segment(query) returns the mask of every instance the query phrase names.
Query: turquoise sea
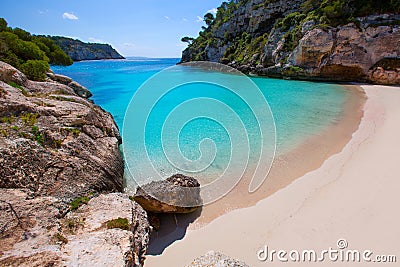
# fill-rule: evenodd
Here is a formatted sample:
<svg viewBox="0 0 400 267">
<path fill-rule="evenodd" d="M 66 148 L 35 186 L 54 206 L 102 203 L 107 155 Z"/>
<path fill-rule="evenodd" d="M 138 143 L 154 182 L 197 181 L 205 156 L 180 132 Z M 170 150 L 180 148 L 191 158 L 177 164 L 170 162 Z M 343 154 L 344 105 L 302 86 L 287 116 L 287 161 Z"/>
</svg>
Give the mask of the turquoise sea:
<svg viewBox="0 0 400 267">
<path fill-rule="evenodd" d="M 167 75 L 145 88 L 148 98 L 154 98 L 154 107 L 148 111 L 146 125 L 140 125 L 141 121 L 135 116 L 146 107 L 142 100 L 134 101 L 128 109 L 131 99 L 144 82 L 160 71 L 169 67 L 175 66 L 179 59 L 133 59 L 122 60 L 92 61 L 77 62 L 68 67 L 52 67 L 53 72 L 69 76 L 91 90 L 93 94 L 92 100 L 113 115 L 123 135 L 123 147 L 127 164 L 136 180 L 156 179 L 149 169 L 148 160 L 154 170 L 163 177 L 177 172 L 192 173 L 201 173 L 201 177 L 210 182 L 212 178 L 226 174 L 229 161 L 238 171 L 243 168 L 240 163 L 246 158 L 236 154 L 248 154 L 248 164 L 256 166 L 260 160 L 260 151 L 265 147 L 271 150 L 267 153 L 272 156 L 274 145 L 264 146 L 262 141 L 270 143 L 275 141 L 275 137 L 271 130 L 276 127 L 276 152 L 279 155 L 291 150 L 307 138 L 318 134 L 329 125 L 338 121 L 349 94 L 343 87 L 334 84 L 252 77 L 250 81 L 258 86 L 260 94 L 248 88 L 248 82 L 242 82 L 235 75 L 224 73 L 207 71 L 190 67 L 176 67 Z M 275 125 L 267 120 L 268 135 L 263 135 L 260 129 L 260 119 L 255 113 L 265 111 L 263 97 L 268 101 Z M 216 81 L 230 81 L 235 86 L 239 86 L 239 91 L 233 92 L 221 85 L 203 83 L 204 78 Z M 183 81 L 175 89 L 160 97 L 160 90 L 174 79 Z M 141 149 L 141 134 L 145 143 L 146 158 L 136 151 Z M 250 104 L 244 100 L 242 96 L 253 97 L 255 101 Z M 197 82 L 189 84 L 183 83 L 187 77 Z M 124 128 L 124 119 L 127 109 L 127 115 Z"/>
</svg>

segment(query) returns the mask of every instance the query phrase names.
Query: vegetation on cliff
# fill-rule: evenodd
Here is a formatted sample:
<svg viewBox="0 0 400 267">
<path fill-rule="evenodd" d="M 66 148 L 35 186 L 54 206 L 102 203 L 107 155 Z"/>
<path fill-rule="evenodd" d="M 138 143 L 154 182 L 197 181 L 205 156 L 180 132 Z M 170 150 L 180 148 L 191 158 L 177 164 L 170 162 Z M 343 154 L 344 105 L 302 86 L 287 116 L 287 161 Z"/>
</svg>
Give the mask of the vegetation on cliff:
<svg viewBox="0 0 400 267">
<path fill-rule="evenodd" d="M 108 44 L 90 43 L 85 43 L 79 40 L 64 37 L 56 36 L 48 36 L 46 37 L 52 40 L 67 54 L 71 57 L 73 61 L 91 60 L 110 59 L 124 59 L 124 57 L 119 54 L 112 46 Z"/>
<path fill-rule="evenodd" d="M 287 1 L 265 0 L 236 0 L 222 3 L 215 16 L 207 14 L 203 17 L 208 27 L 204 27 L 197 38 L 185 37 L 181 40 L 188 43 L 188 47 L 183 51 L 181 62 L 206 60 L 228 64 L 246 73 L 252 72 L 257 74 L 278 77 L 286 76 L 308 78 L 326 78 L 339 80 L 343 78 L 350 80 L 396 83 L 400 78 L 400 71 L 395 68 L 385 69 L 393 72 L 382 74 L 380 69 L 378 77 L 372 78 L 370 72 L 387 65 L 380 66 L 375 63 L 390 56 L 391 65 L 395 62 L 400 61 L 399 39 L 400 15 L 400 2 L 393 0 L 376 1 L 372 0 L 299 0 Z M 351 73 L 351 77 L 341 76 L 344 69 Z M 316 52 L 314 56 L 310 55 L 310 51 Z M 386 76 L 390 80 L 384 81 Z"/>
<path fill-rule="evenodd" d="M 260 25 L 255 31 L 251 32 L 245 27 L 241 25 L 232 31 L 229 24 L 241 24 L 248 25 L 254 23 L 255 17 L 266 8 L 271 8 L 271 4 L 279 1 L 274 0 L 232 0 L 228 2 L 223 2 L 219 8 L 215 17 L 208 13 L 203 17 L 208 27 L 204 27 L 197 38 L 186 37 L 182 38 L 182 42 L 188 42 L 188 47 L 185 52 L 190 52 L 190 57 L 183 56 L 182 61 L 215 60 L 207 55 L 207 49 L 214 46 L 225 47 L 223 57 L 218 60 L 224 62 L 236 61 L 238 63 L 244 63 L 250 61 L 252 56 L 258 52 L 261 53 L 269 39 L 271 31 L 278 28 L 285 33 L 283 46 L 285 51 L 290 51 L 294 49 L 303 35 L 302 32 L 302 27 L 305 22 L 313 21 L 312 27 L 326 28 L 327 27 L 334 27 L 353 22 L 357 23 L 356 17 L 374 14 L 391 13 L 400 13 L 400 2 L 396 0 L 384 0 L 380 1 L 370 0 L 302 0 L 297 8 L 295 0 L 292 7 L 288 7 L 284 12 L 278 12 L 269 16 L 266 21 L 261 21 L 260 24 L 269 24 L 267 25 Z M 224 36 L 220 35 L 221 30 L 225 30 Z M 243 20 L 238 23 L 238 16 Z M 250 11 L 248 5 L 252 5 Z M 392 23 L 400 23 L 396 21 Z"/>
<path fill-rule="evenodd" d="M 63 52 L 51 39 L 40 36 L 35 36 L 24 30 L 19 28 L 11 28 L 3 18 L 0 18 L 0 60 L 10 64 L 11 65 L 24 72 L 30 80 L 43 81 L 46 77 L 45 73 L 50 69 L 49 64 L 56 65 L 70 65 L 73 63 L 70 57 Z"/>
</svg>

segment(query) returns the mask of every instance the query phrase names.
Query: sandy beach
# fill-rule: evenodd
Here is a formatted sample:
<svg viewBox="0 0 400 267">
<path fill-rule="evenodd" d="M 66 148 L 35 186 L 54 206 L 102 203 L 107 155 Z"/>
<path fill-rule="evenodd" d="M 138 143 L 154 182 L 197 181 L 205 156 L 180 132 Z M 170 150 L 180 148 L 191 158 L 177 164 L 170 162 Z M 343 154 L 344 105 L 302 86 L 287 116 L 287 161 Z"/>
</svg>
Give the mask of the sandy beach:
<svg viewBox="0 0 400 267">
<path fill-rule="evenodd" d="M 214 220 L 205 226 L 198 229 L 190 229 L 183 235 L 181 240 L 176 241 L 166 248 L 160 256 L 148 256 L 145 266 L 183 266 L 195 258 L 211 250 L 218 251 L 246 262 L 249 266 L 276 266 L 284 263 L 276 259 L 272 262 L 268 261 L 263 262 L 258 259 L 257 252 L 266 246 L 271 250 L 314 250 L 318 252 L 330 248 L 338 249 L 337 244 L 338 239 L 345 239 L 348 244 L 347 249 L 364 251 L 370 249 L 373 253 L 371 259 L 378 255 L 396 255 L 399 262 L 400 232 L 400 217 L 397 211 L 397 204 L 400 200 L 399 159 L 398 155 L 400 130 L 400 88 L 379 86 L 365 85 L 364 89 L 367 97 L 362 118 L 358 129 L 353 134 L 351 139 L 340 152 L 331 156 L 317 169 L 307 173 L 280 190 L 251 207 L 232 211 Z M 332 262 L 327 258 L 322 265 L 343 266 L 355 266 L 354 262 Z M 306 266 L 316 263 L 303 262 L 295 266 Z M 394 267 L 397 263 L 387 264 Z M 366 265 L 361 262 L 359 266 Z"/>
</svg>

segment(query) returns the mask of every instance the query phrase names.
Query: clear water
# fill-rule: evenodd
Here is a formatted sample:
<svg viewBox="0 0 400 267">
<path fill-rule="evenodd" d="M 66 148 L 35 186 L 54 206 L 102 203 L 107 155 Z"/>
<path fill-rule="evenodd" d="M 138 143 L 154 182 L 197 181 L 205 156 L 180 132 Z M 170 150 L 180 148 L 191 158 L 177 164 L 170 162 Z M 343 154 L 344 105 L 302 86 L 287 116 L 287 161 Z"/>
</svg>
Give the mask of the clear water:
<svg viewBox="0 0 400 267">
<path fill-rule="evenodd" d="M 175 172 L 177 168 L 183 170 L 209 168 L 202 176 L 209 177 L 222 174 L 226 169 L 226 162 L 232 159 L 231 135 L 235 135 L 235 125 L 230 128 L 229 121 L 235 122 L 235 118 L 228 112 L 219 112 L 218 119 L 224 121 L 224 125 L 215 120 L 204 118 L 199 118 L 182 125 L 172 126 L 161 131 L 168 115 L 178 105 L 189 99 L 204 97 L 215 99 L 228 104 L 239 116 L 247 131 L 250 146 L 257 146 L 260 140 L 257 121 L 249 108 L 229 91 L 214 85 L 199 83 L 195 84 L 179 86 L 172 92 L 161 99 L 149 115 L 149 123 L 146 127 L 146 147 L 148 155 L 151 159 L 155 169 L 163 175 L 168 175 Z M 349 95 L 343 87 L 333 84 L 251 77 L 251 79 L 260 89 L 271 109 L 276 124 L 277 154 L 285 153 L 296 146 L 310 136 L 316 135 L 323 129 L 339 119 L 345 103 Z M 180 59 L 128 59 L 128 60 L 94 61 L 79 62 L 67 67 L 53 67 L 54 72 L 69 76 L 91 90 L 94 96 L 92 98 L 95 102 L 113 115 L 120 129 L 124 126 L 124 116 L 133 95 L 144 82 L 158 72 L 177 63 Z M 204 77 L 204 72 L 193 70 L 189 68 L 180 68 L 176 75 Z M 142 157 L 133 157 L 135 162 L 128 164 L 142 170 L 138 175 L 145 176 L 149 174 L 148 170 L 141 165 Z M 135 151 L 135 141 L 123 135 L 125 151 Z M 207 73 L 221 80 L 232 79 L 232 75 L 221 73 Z M 168 156 L 182 161 L 182 166 L 171 166 Z M 200 113 L 214 108 L 199 104 L 198 108 Z M 203 154 L 209 154 L 213 162 L 205 162 L 201 161 Z M 253 158 L 258 158 L 257 149 L 250 156 L 250 164 Z M 188 112 L 181 112 L 181 119 L 186 118 Z M 129 112 L 134 114 L 135 108 L 130 107 Z M 179 135 L 178 144 L 174 144 L 177 135 Z M 174 151 L 166 155 L 164 150 Z M 192 111 L 196 109 L 196 105 L 192 105 Z M 161 139 L 163 134 L 165 138 L 162 143 Z M 252 105 L 252 109 L 258 109 Z"/>
</svg>

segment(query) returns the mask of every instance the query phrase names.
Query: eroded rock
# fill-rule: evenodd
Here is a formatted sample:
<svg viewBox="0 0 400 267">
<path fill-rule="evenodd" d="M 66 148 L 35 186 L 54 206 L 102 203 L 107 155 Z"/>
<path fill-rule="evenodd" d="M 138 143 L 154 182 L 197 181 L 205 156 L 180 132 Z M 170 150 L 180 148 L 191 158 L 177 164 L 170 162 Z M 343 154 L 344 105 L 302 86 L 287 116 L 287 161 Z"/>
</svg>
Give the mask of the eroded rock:
<svg viewBox="0 0 400 267">
<path fill-rule="evenodd" d="M 127 266 L 138 267 L 143 265 L 151 231 L 146 212 L 136 203 L 130 200 L 128 196 L 121 193 L 115 193 L 94 197 L 85 205 L 61 218 L 60 211 L 66 206 L 55 197 L 43 197 L 29 198 L 28 194 L 18 189 L 0 189 L 0 230 L 1 244 L 0 265 L 9 266 L 94 266 Z M 108 229 L 107 222 L 118 218 L 125 218 L 129 221 L 130 229 L 126 230 L 116 228 Z"/>
<path fill-rule="evenodd" d="M 68 201 L 74 198 L 93 192 L 104 192 L 123 191 L 123 162 L 119 149 L 121 138 L 117 127 L 111 115 L 93 103 L 79 96 L 68 86 L 54 82 L 43 82 L 25 81 L 23 86 L 13 87 L 0 80 L 0 90 L 5 93 L 0 97 L 0 149 L 1 153 L 0 160 L 0 188 L 17 188 L 29 190 L 34 196 L 52 196 L 62 198 Z M 24 77 L 22 73 L 5 63 L 1 63 L 0 71 L 7 70 L 0 77 L 8 77 L 9 70 L 13 70 L 14 76 Z"/>
<path fill-rule="evenodd" d="M 178 174 L 170 177 L 165 180 L 153 182 L 150 183 L 138 188 L 134 197 L 135 201 L 139 203 L 146 211 L 154 213 L 191 213 L 198 209 L 202 204 L 202 200 L 200 196 L 200 183 L 194 178 Z"/>
</svg>

